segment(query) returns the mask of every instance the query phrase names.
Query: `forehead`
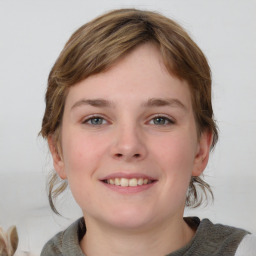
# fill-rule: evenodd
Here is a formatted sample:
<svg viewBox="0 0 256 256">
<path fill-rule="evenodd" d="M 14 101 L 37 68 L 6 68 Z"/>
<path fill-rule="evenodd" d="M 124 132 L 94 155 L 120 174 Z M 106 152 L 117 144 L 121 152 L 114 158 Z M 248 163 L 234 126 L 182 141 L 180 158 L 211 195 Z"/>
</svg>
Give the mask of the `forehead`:
<svg viewBox="0 0 256 256">
<path fill-rule="evenodd" d="M 110 99 L 112 102 L 124 97 L 132 102 L 146 100 L 150 98 L 178 98 L 185 105 L 189 107 L 191 104 L 190 93 L 187 81 L 179 79 L 168 72 L 165 66 L 159 49 L 153 44 L 149 43 L 139 46 L 116 62 L 111 68 L 105 71 L 89 77 L 71 87 L 66 102 L 69 105 L 75 101 L 84 97 L 92 99 L 95 98 Z"/>
</svg>

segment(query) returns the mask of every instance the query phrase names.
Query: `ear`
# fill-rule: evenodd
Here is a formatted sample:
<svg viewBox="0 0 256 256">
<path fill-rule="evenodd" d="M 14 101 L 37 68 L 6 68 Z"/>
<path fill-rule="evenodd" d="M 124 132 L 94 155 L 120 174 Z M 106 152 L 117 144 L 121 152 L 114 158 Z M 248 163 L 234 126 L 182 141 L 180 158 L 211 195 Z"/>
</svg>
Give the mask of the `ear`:
<svg viewBox="0 0 256 256">
<path fill-rule="evenodd" d="M 199 176 L 203 172 L 207 165 L 209 158 L 210 151 L 212 143 L 213 137 L 213 133 L 207 130 L 201 134 L 198 145 L 198 147 L 194 162 L 194 166 L 192 174 L 192 176 Z"/>
<path fill-rule="evenodd" d="M 7 232 L 8 240 L 10 245 L 11 245 L 13 252 L 13 253 L 17 250 L 18 244 L 18 235 L 17 230 L 15 226 L 13 226 L 9 228 Z"/>
<path fill-rule="evenodd" d="M 54 168 L 56 172 L 57 172 L 61 179 L 66 179 L 67 177 L 65 172 L 64 163 L 60 152 L 59 151 L 55 141 L 52 135 L 50 135 L 47 139 L 50 151 L 52 156 Z"/>
</svg>

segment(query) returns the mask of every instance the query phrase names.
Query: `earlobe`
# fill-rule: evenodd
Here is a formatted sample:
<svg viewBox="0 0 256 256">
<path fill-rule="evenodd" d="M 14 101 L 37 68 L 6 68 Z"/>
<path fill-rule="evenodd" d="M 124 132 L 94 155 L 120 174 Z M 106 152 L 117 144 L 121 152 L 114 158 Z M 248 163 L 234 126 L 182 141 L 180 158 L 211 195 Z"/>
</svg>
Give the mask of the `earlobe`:
<svg viewBox="0 0 256 256">
<path fill-rule="evenodd" d="M 206 168 L 209 158 L 210 151 L 212 143 L 213 137 L 213 136 L 212 132 L 208 131 L 206 131 L 201 134 L 200 139 L 198 144 L 198 148 L 197 153 L 195 157 L 194 166 L 192 174 L 192 176 L 197 176 L 201 175 L 205 168 Z"/>
<path fill-rule="evenodd" d="M 67 177 L 64 168 L 64 163 L 61 155 L 57 147 L 56 143 L 53 138 L 53 136 L 49 136 L 47 140 L 48 142 L 49 148 L 52 156 L 54 168 L 56 172 L 57 172 L 61 179 L 66 179 Z"/>
</svg>

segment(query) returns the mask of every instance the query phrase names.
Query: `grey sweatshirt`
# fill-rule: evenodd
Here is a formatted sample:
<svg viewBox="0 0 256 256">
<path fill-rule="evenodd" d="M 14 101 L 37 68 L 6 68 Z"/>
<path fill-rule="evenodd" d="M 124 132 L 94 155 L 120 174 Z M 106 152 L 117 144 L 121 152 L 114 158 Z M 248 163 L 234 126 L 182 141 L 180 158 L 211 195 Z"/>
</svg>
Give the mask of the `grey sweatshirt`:
<svg viewBox="0 0 256 256">
<path fill-rule="evenodd" d="M 185 218 L 185 220 L 193 229 L 197 229 L 196 233 L 192 240 L 185 246 L 178 250 L 167 255 L 168 256 L 230 256 L 234 256 L 240 243 L 249 232 L 244 230 L 219 224 L 214 224 L 207 219 L 200 220 L 196 217 Z M 83 217 L 75 222 L 69 227 L 66 230 L 59 233 L 46 243 L 41 253 L 41 256 L 85 256 L 80 247 L 79 243 L 86 232 L 86 227 Z"/>
</svg>

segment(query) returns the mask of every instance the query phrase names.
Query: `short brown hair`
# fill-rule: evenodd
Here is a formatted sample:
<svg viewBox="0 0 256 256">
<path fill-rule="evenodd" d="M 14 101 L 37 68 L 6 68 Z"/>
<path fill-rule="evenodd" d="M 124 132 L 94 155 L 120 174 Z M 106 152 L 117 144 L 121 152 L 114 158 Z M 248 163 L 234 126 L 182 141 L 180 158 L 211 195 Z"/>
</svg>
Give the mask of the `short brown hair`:
<svg viewBox="0 0 256 256">
<path fill-rule="evenodd" d="M 139 45 L 149 42 L 154 43 L 160 51 L 166 67 L 171 74 L 179 78 L 188 82 L 190 89 L 192 100 L 193 109 L 199 137 L 205 129 L 213 133 L 213 141 L 212 146 L 213 148 L 218 138 L 217 128 L 213 117 L 213 113 L 211 101 L 211 72 L 207 61 L 203 53 L 182 27 L 172 20 L 155 12 L 132 9 L 121 9 L 109 12 L 95 19 L 79 28 L 69 39 L 54 65 L 49 75 L 47 91 L 45 96 L 46 106 L 45 112 L 42 123 L 41 135 L 45 138 L 53 135 L 56 145 L 60 142 L 60 129 L 64 108 L 66 98 L 70 87 L 92 75 L 109 69 L 116 61 Z M 196 207 L 200 205 L 202 201 L 202 194 L 199 194 L 197 188 L 201 188 L 206 196 L 206 189 L 212 194 L 210 186 L 199 177 L 192 177 L 187 194 L 186 205 Z M 53 210 L 57 213 L 53 203 L 53 198 L 57 197 L 67 186 L 67 182 L 59 179 L 57 174 L 54 172 L 49 183 L 49 201 Z"/>
</svg>

